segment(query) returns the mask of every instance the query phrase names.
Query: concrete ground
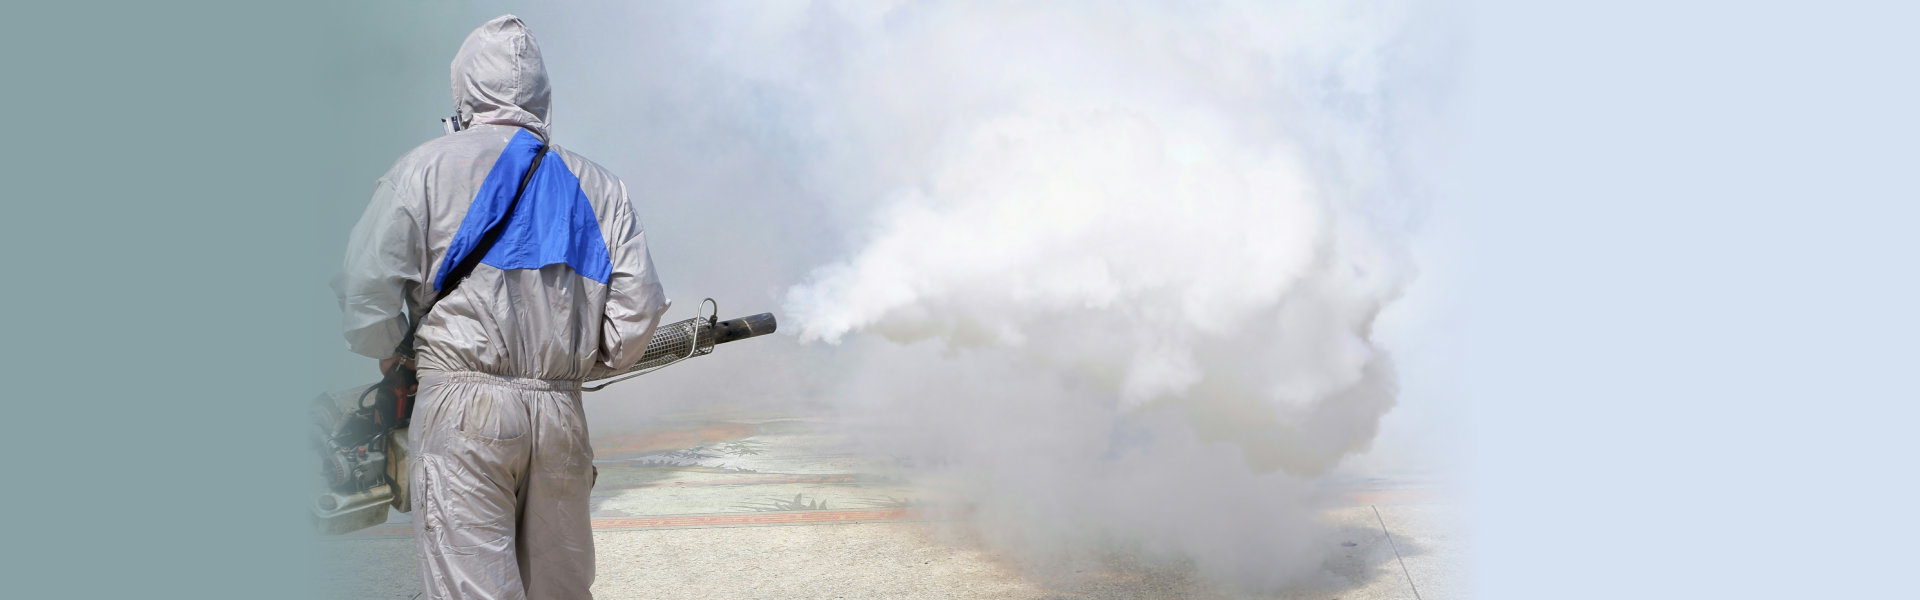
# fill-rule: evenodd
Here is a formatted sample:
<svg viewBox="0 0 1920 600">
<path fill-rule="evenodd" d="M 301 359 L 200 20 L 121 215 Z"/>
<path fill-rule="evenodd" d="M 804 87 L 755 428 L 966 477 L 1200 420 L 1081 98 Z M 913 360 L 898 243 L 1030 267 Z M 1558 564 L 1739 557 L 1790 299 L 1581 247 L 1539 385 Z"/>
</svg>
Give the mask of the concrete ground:
<svg viewBox="0 0 1920 600">
<path fill-rule="evenodd" d="M 1042 569 L 995 555 L 967 533 L 965 508 L 927 501 L 924 482 L 910 482 L 848 452 L 822 422 L 803 419 L 706 416 L 671 419 L 645 431 L 595 433 L 598 476 L 593 503 L 598 576 L 593 590 L 597 598 L 855 598 L 1054 599 L 1239 598 L 1444 599 L 1468 597 L 1463 574 L 1464 543 L 1451 505 L 1429 485 L 1388 478 L 1337 484 L 1345 501 L 1320 515 L 1337 535 L 1326 542 L 1321 580 L 1283 590 L 1252 593 L 1208 580 L 1186 566 L 1111 556 Z M 339 598 L 413 598 L 420 589 L 408 515 L 397 514 L 386 524 L 329 540 L 329 577 Z"/>
</svg>

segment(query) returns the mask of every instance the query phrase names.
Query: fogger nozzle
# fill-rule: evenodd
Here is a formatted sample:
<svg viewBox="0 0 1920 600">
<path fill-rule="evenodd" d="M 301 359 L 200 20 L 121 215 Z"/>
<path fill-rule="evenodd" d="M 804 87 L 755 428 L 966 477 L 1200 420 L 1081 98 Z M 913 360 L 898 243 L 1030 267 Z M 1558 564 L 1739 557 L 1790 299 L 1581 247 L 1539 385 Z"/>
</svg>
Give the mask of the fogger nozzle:
<svg viewBox="0 0 1920 600">
<path fill-rule="evenodd" d="M 749 338 L 772 333 L 776 330 L 777 324 L 773 313 L 760 313 L 760 314 L 718 322 L 714 327 L 714 343 L 719 344 Z"/>
</svg>

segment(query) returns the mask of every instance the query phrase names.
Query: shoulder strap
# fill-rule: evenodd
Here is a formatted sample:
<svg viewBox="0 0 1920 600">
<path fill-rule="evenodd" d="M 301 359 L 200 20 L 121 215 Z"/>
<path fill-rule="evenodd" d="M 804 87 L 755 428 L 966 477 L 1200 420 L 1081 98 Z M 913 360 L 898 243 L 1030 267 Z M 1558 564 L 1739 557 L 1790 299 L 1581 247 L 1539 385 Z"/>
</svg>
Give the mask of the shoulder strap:
<svg viewBox="0 0 1920 600">
<path fill-rule="evenodd" d="M 522 178 L 514 195 L 500 217 L 489 229 L 485 231 L 475 245 L 449 273 L 435 300 L 435 305 L 448 295 L 477 268 L 483 258 L 497 241 L 530 183 L 531 178 L 540 167 L 549 149 L 548 144 L 542 144 Z M 418 320 L 410 325 L 406 334 L 396 349 L 397 354 L 409 357 L 413 355 L 414 337 L 419 325 Z"/>
</svg>

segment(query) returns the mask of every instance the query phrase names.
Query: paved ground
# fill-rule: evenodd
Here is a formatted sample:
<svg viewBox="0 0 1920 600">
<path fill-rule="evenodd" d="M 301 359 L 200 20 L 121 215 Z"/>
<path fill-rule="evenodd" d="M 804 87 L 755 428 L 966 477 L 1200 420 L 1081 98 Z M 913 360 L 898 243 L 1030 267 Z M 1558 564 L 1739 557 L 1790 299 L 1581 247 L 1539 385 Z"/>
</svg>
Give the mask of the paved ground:
<svg viewBox="0 0 1920 600">
<path fill-rule="evenodd" d="M 909 481 L 846 451 L 821 422 L 803 419 L 706 416 L 663 420 L 654 430 L 594 433 L 599 477 L 594 493 L 594 524 L 599 574 L 594 590 L 597 598 L 944 598 L 1045 599 L 1246 598 L 1441 599 L 1466 597 L 1462 561 L 1465 548 L 1448 503 L 1427 484 L 1378 478 L 1341 485 L 1344 502 L 1321 515 L 1338 535 L 1326 544 L 1321 580 L 1281 591 L 1252 594 L 1205 580 L 1188 567 L 1111 556 L 1043 569 L 1015 564 L 988 551 L 968 534 L 966 508 L 928 499 L 927 482 Z M 420 590 L 406 515 L 396 514 L 387 524 L 326 541 L 337 560 L 328 566 L 340 598 L 411 598 Z"/>
</svg>

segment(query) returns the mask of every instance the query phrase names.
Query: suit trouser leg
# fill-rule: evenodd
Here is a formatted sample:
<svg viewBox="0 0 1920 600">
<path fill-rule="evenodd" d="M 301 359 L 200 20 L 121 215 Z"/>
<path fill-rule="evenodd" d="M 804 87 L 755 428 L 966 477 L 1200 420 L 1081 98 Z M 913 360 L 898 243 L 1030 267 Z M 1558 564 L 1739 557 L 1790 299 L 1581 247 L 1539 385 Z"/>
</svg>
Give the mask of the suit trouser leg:
<svg viewBox="0 0 1920 600">
<path fill-rule="evenodd" d="M 592 453 L 578 391 L 543 397 L 536 407 L 531 474 L 524 480 L 522 510 L 519 520 L 518 562 L 529 600 L 578 600 L 591 598 L 590 587 L 594 579 L 594 554 L 590 523 L 590 494 L 593 481 Z"/>
<path fill-rule="evenodd" d="M 591 453 L 576 383 L 503 378 L 489 375 L 424 371 L 412 427 L 416 446 L 412 478 L 417 548 L 428 598 L 495 600 L 588 599 L 593 576 L 593 557 L 588 505 L 592 476 Z"/>
</svg>

